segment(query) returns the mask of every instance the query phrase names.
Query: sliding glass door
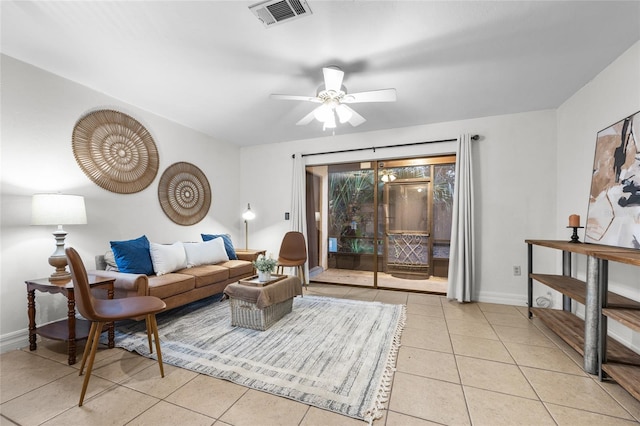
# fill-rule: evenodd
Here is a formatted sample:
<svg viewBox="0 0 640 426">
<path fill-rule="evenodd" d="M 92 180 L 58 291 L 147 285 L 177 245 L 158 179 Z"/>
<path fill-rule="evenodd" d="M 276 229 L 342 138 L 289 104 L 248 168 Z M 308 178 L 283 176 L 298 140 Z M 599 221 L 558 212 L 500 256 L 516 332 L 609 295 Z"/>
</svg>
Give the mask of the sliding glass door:
<svg viewBox="0 0 640 426">
<path fill-rule="evenodd" d="M 314 248 L 310 266 L 317 265 L 312 272 L 317 281 L 345 284 L 435 292 L 446 291 L 446 276 L 448 268 L 448 249 L 450 241 L 451 213 L 455 156 L 432 158 L 377 161 L 308 167 L 307 185 L 309 232 L 313 234 Z"/>
<path fill-rule="evenodd" d="M 377 259 L 376 247 L 377 241 L 375 203 L 376 194 L 375 181 L 375 169 L 371 168 L 371 163 L 350 163 L 328 166 L 328 254 L 328 268 L 335 271 L 340 276 L 335 279 L 347 279 L 359 285 L 373 286 L 375 277 L 374 272 Z"/>
</svg>

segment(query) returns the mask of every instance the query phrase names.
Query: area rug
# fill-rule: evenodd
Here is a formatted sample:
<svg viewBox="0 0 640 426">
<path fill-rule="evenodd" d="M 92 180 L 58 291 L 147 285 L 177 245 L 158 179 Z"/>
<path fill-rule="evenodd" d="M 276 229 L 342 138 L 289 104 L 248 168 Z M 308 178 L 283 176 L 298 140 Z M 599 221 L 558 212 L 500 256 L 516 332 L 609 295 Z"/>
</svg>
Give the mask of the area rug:
<svg viewBox="0 0 640 426">
<path fill-rule="evenodd" d="M 388 397 L 402 331 L 406 317 L 406 306 L 307 295 L 294 299 L 293 311 L 263 332 L 230 325 L 230 303 L 210 298 L 157 315 L 163 359 L 165 363 L 233 382 L 240 385 L 291 399 L 337 413 L 370 422 L 380 416 Z M 118 325 L 116 332 L 116 346 L 153 358 L 149 353 L 144 321 Z"/>
</svg>

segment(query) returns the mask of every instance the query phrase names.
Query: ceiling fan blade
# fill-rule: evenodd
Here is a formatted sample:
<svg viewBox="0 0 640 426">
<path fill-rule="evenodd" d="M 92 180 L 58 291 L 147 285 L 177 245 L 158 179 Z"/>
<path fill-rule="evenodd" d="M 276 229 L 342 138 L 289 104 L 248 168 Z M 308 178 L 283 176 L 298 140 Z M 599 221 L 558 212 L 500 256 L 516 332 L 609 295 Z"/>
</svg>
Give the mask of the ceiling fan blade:
<svg viewBox="0 0 640 426">
<path fill-rule="evenodd" d="M 271 99 L 280 100 L 286 100 L 307 101 L 314 102 L 318 103 L 322 101 L 316 97 L 305 96 L 293 95 L 275 94 L 271 94 L 270 97 Z"/>
<path fill-rule="evenodd" d="M 323 68 L 324 79 L 325 83 L 325 90 L 329 91 L 330 90 L 337 92 L 341 90 L 344 72 L 336 67 L 332 66 Z"/>
<path fill-rule="evenodd" d="M 362 124 L 366 121 L 366 119 L 354 110 L 346 105 L 342 104 L 338 107 L 344 109 L 345 109 L 351 113 L 351 117 L 347 120 L 353 127 L 356 127 Z"/>
<path fill-rule="evenodd" d="M 396 102 L 396 89 L 382 89 L 370 91 L 347 94 L 342 100 L 343 103 L 352 103 L 375 102 Z"/>
<path fill-rule="evenodd" d="M 316 108 L 296 123 L 296 125 L 300 126 L 309 124 L 315 117 L 314 115 Z"/>
</svg>

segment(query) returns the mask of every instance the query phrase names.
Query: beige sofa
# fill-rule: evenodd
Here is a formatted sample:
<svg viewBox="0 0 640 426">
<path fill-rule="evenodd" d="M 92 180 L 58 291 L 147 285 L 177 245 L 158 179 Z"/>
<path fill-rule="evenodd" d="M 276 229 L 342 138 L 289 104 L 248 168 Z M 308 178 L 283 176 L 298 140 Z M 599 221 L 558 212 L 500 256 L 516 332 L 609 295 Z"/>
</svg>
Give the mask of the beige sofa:
<svg viewBox="0 0 640 426">
<path fill-rule="evenodd" d="M 96 275 L 115 278 L 115 298 L 131 296 L 148 295 L 159 297 L 164 301 L 169 309 L 223 292 L 226 286 L 243 278 L 253 276 L 255 272 L 252 262 L 260 251 L 246 251 L 236 250 L 238 260 L 228 260 L 213 264 L 200 265 L 181 269 L 160 275 L 152 275 L 125 273 L 114 270 L 109 258 L 110 252 L 105 255 L 96 255 L 96 269 L 88 272 Z"/>
</svg>

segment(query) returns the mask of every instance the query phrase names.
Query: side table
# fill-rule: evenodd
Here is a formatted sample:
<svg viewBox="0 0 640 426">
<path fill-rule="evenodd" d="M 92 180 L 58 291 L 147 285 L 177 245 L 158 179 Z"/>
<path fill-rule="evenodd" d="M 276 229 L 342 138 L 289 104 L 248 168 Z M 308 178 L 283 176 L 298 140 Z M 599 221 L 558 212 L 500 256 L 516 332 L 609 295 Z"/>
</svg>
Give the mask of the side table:
<svg viewBox="0 0 640 426">
<path fill-rule="evenodd" d="M 262 249 L 235 249 L 236 254 L 239 259 L 253 262 L 261 255 L 266 256 L 266 250 Z"/>
<path fill-rule="evenodd" d="M 27 309 L 29 323 L 29 347 L 31 351 L 36 350 L 36 334 L 55 340 L 63 340 L 68 342 L 68 365 L 76 364 L 76 341 L 85 339 L 89 336 L 90 322 L 86 320 L 76 319 L 75 314 L 75 301 L 74 290 L 72 281 L 52 282 L 47 278 L 26 280 L 28 302 Z M 67 296 L 68 318 L 38 327 L 35 323 L 36 310 L 35 299 L 35 290 L 52 294 L 60 293 Z M 114 291 L 114 278 L 101 277 L 93 275 L 88 276 L 90 287 L 107 288 L 108 299 L 113 299 Z M 114 348 L 114 323 L 109 323 L 108 328 L 108 348 Z"/>
</svg>

